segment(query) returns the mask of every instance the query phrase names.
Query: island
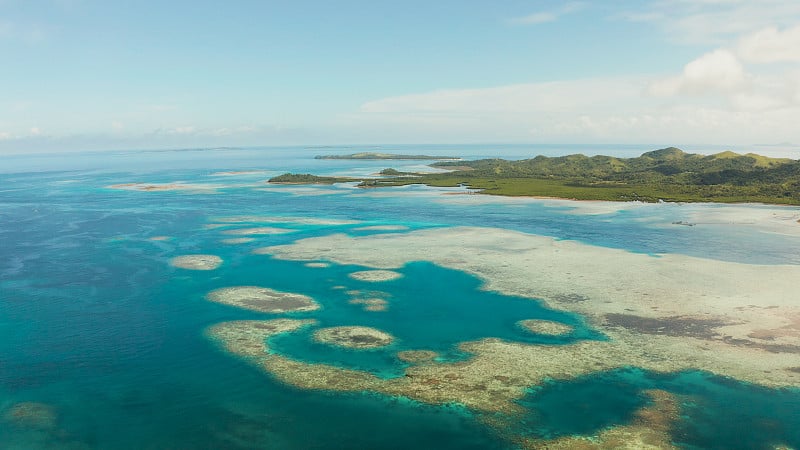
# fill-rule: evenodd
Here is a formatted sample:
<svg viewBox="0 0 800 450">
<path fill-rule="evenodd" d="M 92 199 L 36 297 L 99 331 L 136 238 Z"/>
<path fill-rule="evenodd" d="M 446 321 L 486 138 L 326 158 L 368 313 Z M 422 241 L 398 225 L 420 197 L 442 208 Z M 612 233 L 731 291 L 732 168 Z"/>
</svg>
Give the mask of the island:
<svg viewBox="0 0 800 450">
<path fill-rule="evenodd" d="M 549 197 L 583 200 L 631 201 L 654 202 L 708 202 L 733 203 L 756 202 L 774 204 L 800 205 L 800 161 L 786 158 L 772 158 L 750 153 L 743 155 L 728 151 L 711 155 L 691 154 L 673 147 L 643 153 L 640 157 L 627 158 L 599 155 L 590 157 L 580 154 L 557 157 L 537 156 L 531 159 L 516 160 L 490 159 L 452 162 L 442 160 L 431 165 L 436 168 L 453 170 L 441 173 L 413 174 L 389 169 L 380 172 L 384 177 L 362 181 L 358 187 L 369 188 L 418 184 L 440 187 L 466 187 L 468 192 L 493 195 Z M 298 182 L 309 175 L 293 175 Z M 317 177 L 332 182 L 337 182 L 327 177 Z"/>
<path fill-rule="evenodd" d="M 392 154 L 387 153 L 365 152 L 343 155 L 319 155 L 315 157 L 315 159 L 338 160 L 426 160 L 449 161 L 458 161 L 462 159 L 458 157 L 444 156 L 416 155 Z"/>
</svg>

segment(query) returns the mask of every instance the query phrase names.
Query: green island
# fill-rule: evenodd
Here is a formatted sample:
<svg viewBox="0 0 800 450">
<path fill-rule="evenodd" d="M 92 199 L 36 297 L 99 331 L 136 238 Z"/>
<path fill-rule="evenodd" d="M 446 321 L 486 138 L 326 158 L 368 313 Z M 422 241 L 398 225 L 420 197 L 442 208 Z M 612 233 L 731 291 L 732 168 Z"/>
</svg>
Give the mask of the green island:
<svg viewBox="0 0 800 450">
<path fill-rule="evenodd" d="M 445 173 L 415 174 L 389 169 L 382 170 L 383 178 L 362 181 L 358 186 L 366 188 L 420 184 L 439 187 L 465 186 L 474 192 L 493 195 L 554 197 L 579 200 L 697 202 L 741 203 L 748 202 L 800 205 L 800 161 L 786 158 L 772 158 L 750 153 L 743 155 L 728 151 L 712 155 L 689 154 L 677 148 L 672 147 L 644 153 L 640 157 L 626 158 L 599 155 L 590 157 L 580 154 L 558 157 L 538 156 L 534 158 L 514 161 L 495 159 L 433 163 L 433 167 L 453 170 Z M 327 183 L 360 181 L 351 178 L 321 177 L 288 174 L 273 178 L 270 182 Z"/>
<path fill-rule="evenodd" d="M 370 152 L 362 152 L 358 153 L 343 155 L 319 155 L 315 157 L 315 159 L 338 160 L 434 160 L 441 161 L 462 160 L 458 157 L 421 155 L 412 155 L 394 154 Z"/>
</svg>

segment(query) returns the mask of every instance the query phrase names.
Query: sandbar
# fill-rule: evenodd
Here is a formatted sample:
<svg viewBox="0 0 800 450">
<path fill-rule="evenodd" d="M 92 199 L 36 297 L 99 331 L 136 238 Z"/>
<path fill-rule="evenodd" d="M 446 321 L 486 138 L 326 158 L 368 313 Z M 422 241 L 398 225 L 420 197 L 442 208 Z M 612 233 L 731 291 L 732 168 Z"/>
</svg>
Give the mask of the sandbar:
<svg viewBox="0 0 800 450">
<path fill-rule="evenodd" d="M 312 268 L 327 268 L 331 266 L 331 264 L 323 262 L 311 262 L 304 264 L 305 267 Z"/>
<path fill-rule="evenodd" d="M 221 242 L 225 244 L 242 244 L 252 242 L 256 240 L 255 238 L 243 237 L 241 238 L 234 238 L 222 239 Z"/>
<path fill-rule="evenodd" d="M 404 231 L 410 229 L 406 226 L 400 225 L 376 225 L 372 226 L 368 226 L 353 228 L 354 231 Z"/>
<path fill-rule="evenodd" d="M 570 326 L 562 323 L 546 320 L 532 319 L 528 319 L 517 322 L 517 325 L 521 328 L 532 333 L 553 336 L 562 336 L 571 333 L 574 329 Z"/>
<path fill-rule="evenodd" d="M 222 259 L 219 257 L 214 255 L 200 254 L 195 255 L 186 255 L 175 257 L 170 260 L 170 264 L 174 267 L 191 270 L 201 270 L 205 271 L 217 269 L 222 263 Z"/>
<path fill-rule="evenodd" d="M 401 278 L 403 275 L 397 272 L 389 270 L 369 270 L 365 271 L 360 271 L 348 274 L 349 277 L 356 280 L 370 282 L 382 282 L 389 281 Z"/>
<path fill-rule="evenodd" d="M 268 227 L 254 227 L 252 228 L 248 228 L 232 229 L 223 231 L 222 233 L 228 235 L 262 235 L 283 234 L 290 233 L 296 231 L 296 230 L 282 228 Z"/>
<path fill-rule="evenodd" d="M 168 236 L 155 236 L 148 238 L 148 240 L 153 241 L 167 241 L 172 239 L 172 237 Z"/>
<path fill-rule="evenodd" d="M 213 220 L 217 222 L 230 223 L 288 223 L 304 225 L 349 225 L 358 224 L 362 222 L 356 220 L 340 219 L 319 218 L 297 217 L 271 216 L 244 215 L 240 216 L 218 217 Z"/>
<path fill-rule="evenodd" d="M 394 340 L 393 336 L 380 330 L 368 327 L 360 326 L 343 326 L 335 327 L 323 328 L 314 332 L 313 336 L 315 341 L 325 344 L 353 349 L 371 349 L 383 347 L 390 345 Z"/>
<path fill-rule="evenodd" d="M 255 286 L 238 286 L 218 289 L 210 292 L 206 297 L 211 301 L 260 312 L 269 313 L 301 312 L 317 310 L 320 306 L 310 297 L 301 294 L 282 292 L 267 288 Z"/>
</svg>

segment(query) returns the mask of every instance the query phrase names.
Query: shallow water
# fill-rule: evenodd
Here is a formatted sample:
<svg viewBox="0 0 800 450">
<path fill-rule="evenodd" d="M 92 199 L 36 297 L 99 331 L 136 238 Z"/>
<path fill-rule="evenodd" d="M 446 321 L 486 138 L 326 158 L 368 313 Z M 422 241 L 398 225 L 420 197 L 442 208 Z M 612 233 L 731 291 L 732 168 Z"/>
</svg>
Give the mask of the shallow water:
<svg viewBox="0 0 800 450">
<path fill-rule="evenodd" d="M 584 215 L 567 205 L 531 201 L 439 195 L 442 190 L 413 186 L 399 189 L 362 191 L 348 186 L 265 186 L 264 179 L 288 170 L 321 173 L 372 173 L 385 167 L 414 167 L 424 162 L 314 161 L 315 149 L 160 152 L 70 156 L 71 171 L 55 171 L 53 159 L 16 157 L 0 174 L 0 414 L 16 402 L 31 401 L 52 405 L 58 416 L 52 429 L 28 429 L 0 419 L 0 448 L 55 448 L 83 445 L 93 448 L 400 448 L 436 446 L 442 448 L 503 448 L 511 445 L 463 408 L 431 406 L 379 395 L 306 392 L 281 385 L 257 369 L 223 352 L 202 334 L 208 326 L 227 320 L 275 318 L 207 301 L 204 296 L 216 287 L 256 285 L 311 295 L 324 307 L 319 311 L 288 316 L 317 318 L 322 326 L 364 325 L 382 329 L 398 337 L 390 348 L 364 352 L 339 350 L 309 341 L 311 330 L 271 339 L 274 350 L 299 359 L 362 368 L 386 377 L 400 376 L 404 365 L 394 355 L 401 349 L 428 349 L 440 352 L 444 359 L 467 358 L 456 350 L 459 342 L 491 337 L 528 342 L 563 343 L 578 339 L 601 339 L 583 326 L 580 317 L 548 310 L 536 302 L 480 290 L 480 281 L 469 275 L 420 261 L 403 267 L 401 280 L 377 283 L 358 282 L 346 275 L 363 267 L 335 265 L 321 269 L 250 253 L 253 249 L 331 233 L 362 235 L 387 232 L 354 230 L 367 225 L 403 225 L 413 229 L 462 225 L 499 227 L 650 254 L 674 253 L 761 264 L 800 264 L 800 238 L 718 223 L 687 227 L 671 225 L 693 211 L 727 207 L 710 205 L 657 205 Z M 640 391 L 655 386 L 690 397 L 674 438 L 681 446 L 703 448 L 767 448 L 772 442 L 800 446 L 798 393 L 757 388 L 695 373 L 661 377 L 633 370 L 544 386 L 522 401 L 532 413 L 519 423 L 526 434 L 549 436 L 583 433 L 627 420 L 646 400 Z M 204 228 L 216 218 L 235 215 L 288 216 L 362 221 L 353 225 L 266 224 L 234 224 L 218 229 Z M 106 189 L 114 183 L 176 181 L 223 185 L 211 192 L 137 192 Z M 544 318 L 576 325 L 574 334 L 558 338 L 538 337 L 519 330 L 513 323 L 526 318 Z M 223 266 L 209 273 L 170 268 L 171 256 L 205 252 L 223 257 Z M 258 237 L 251 244 L 221 244 L 225 229 L 281 225 L 296 232 Z M 347 303 L 349 295 L 333 286 L 386 292 L 388 311 L 368 312 Z M 216 171 L 262 168 L 264 173 L 228 177 L 212 175 Z M 407 148 L 409 153 L 459 154 L 458 148 Z M 492 155 L 493 148 L 468 148 L 472 155 Z M 150 241 L 153 236 L 170 236 L 167 241 Z"/>
</svg>

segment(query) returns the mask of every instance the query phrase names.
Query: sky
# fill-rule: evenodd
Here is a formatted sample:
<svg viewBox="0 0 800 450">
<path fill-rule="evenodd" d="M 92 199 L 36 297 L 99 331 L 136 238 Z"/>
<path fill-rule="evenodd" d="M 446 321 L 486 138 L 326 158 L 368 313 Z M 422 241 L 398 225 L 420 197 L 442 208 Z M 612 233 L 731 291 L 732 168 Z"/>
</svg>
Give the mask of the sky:
<svg viewBox="0 0 800 450">
<path fill-rule="evenodd" d="M 374 144 L 585 143 L 748 145 L 800 144 L 800 0 L 663 0 L 562 2 L 525 0 L 290 0 L 230 1 L 0 0 L 0 149 L 2 153 L 237 146 Z"/>
</svg>

